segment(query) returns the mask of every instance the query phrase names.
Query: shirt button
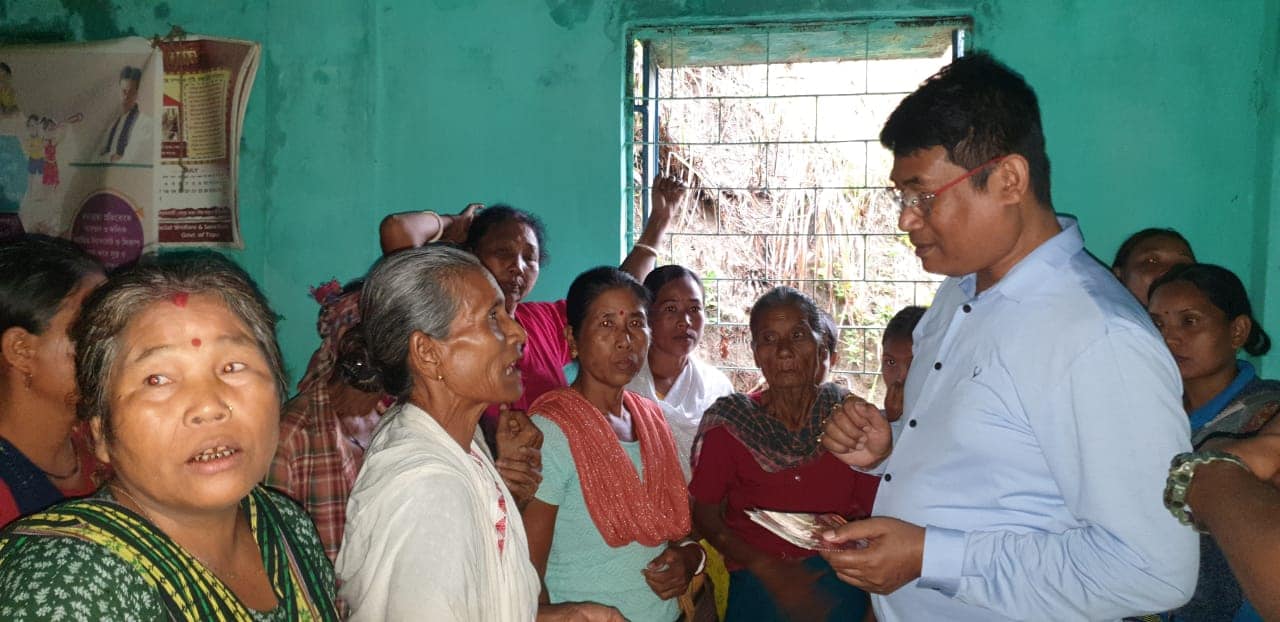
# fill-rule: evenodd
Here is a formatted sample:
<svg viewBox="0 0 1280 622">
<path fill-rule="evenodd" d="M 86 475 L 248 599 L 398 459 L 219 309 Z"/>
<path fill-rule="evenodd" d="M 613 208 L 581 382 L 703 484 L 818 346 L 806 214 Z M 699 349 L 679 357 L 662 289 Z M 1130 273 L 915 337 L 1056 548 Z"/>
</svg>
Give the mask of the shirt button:
<svg viewBox="0 0 1280 622">
<path fill-rule="evenodd" d="M 913 428 L 917 426 L 917 422 L 914 418 L 908 422 L 908 426 Z"/>
<path fill-rule="evenodd" d="M 887 472 L 884 476 L 884 481 L 888 482 L 892 480 L 892 475 L 888 473 Z"/>
<path fill-rule="evenodd" d="M 966 313 L 968 313 L 972 311 L 972 309 L 971 305 L 967 304 L 963 305 L 962 310 Z"/>
<path fill-rule="evenodd" d="M 939 370 L 943 367 L 941 362 L 935 362 L 934 366 L 933 366 L 935 370 Z"/>
<path fill-rule="evenodd" d="M 795 475 L 794 478 L 795 481 L 801 481 L 801 476 L 799 475 Z"/>
</svg>

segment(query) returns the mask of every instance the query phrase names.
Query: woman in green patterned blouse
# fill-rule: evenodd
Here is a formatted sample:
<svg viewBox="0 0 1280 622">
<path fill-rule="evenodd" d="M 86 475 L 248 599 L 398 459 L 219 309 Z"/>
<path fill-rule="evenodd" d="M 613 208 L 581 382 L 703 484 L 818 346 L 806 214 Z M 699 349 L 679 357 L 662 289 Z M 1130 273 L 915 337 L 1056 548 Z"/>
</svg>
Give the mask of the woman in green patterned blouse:
<svg viewBox="0 0 1280 622">
<path fill-rule="evenodd" d="M 100 458 L 114 467 L 116 477 L 91 498 L 63 503 L 14 523 L 0 535 L 0 620 L 336 620 L 333 572 L 307 515 L 284 496 L 259 487 L 275 449 L 284 378 L 271 309 L 247 275 L 230 261 L 211 253 L 176 255 L 154 260 L 114 276 L 88 300 L 72 332 L 81 400 L 78 414 L 89 422 Z"/>
</svg>

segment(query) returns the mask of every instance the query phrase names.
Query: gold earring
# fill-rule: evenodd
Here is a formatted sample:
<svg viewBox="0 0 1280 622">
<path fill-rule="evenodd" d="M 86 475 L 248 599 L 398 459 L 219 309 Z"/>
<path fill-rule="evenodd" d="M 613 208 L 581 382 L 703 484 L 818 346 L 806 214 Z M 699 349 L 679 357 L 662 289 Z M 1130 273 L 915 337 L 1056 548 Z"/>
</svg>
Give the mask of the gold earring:
<svg viewBox="0 0 1280 622">
<path fill-rule="evenodd" d="M 444 379 L 443 375 L 439 374 L 437 374 L 436 379 L 441 381 Z"/>
</svg>

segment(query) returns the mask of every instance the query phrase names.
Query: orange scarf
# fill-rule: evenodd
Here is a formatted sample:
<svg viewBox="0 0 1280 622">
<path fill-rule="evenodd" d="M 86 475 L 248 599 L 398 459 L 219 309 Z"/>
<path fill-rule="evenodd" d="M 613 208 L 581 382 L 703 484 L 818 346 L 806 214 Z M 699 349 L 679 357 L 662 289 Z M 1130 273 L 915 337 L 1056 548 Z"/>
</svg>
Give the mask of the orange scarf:
<svg viewBox="0 0 1280 622">
<path fill-rule="evenodd" d="M 579 476 L 586 506 L 593 521 L 606 543 L 612 547 L 619 547 L 634 541 L 646 546 L 654 546 L 687 536 L 691 527 L 688 495 L 672 435 L 660 408 L 655 403 L 628 391 L 624 391 L 623 402 L 630 414 L 640 447 L 643 482 L 605 417 L 587 400 L 571 388 L 562 388 L 545 393 L 530 406 L 529 412 L 543 416 L 557 424 L 566 436 Z"/>
</svg>

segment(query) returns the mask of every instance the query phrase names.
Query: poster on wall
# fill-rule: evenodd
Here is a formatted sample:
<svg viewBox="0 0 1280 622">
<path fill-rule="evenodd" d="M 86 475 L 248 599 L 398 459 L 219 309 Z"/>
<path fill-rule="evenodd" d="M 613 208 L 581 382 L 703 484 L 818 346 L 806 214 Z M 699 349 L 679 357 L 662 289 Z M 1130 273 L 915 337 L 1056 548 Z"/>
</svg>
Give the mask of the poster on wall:
<svg viewBox="0 0 1280 622">
<path fill-rule="evenodd" d="M 260 45 L 251 42 L 199 37 L 161 42 L 164 70 L 160 131 L 161 141 L 158 176 L 158 243 L 169 246 L 186 245 L 242 247 L 238 223 L 237 185 L 238 153 L 245 108 L 260 58 Z"/>
<path fill-rule="evenodd" d="M 260 50 L 256 43 L 192 38 L 162 43 L 136 37 L 104 42 L 0 47 L 0 239 L 27 231 L 71 238 L 111 267 L 133 262 L 140 254 L 164 245 L 239 246 L 235 169 L 244 110 Z M 171 50 L 184 62 L 175 68 L 166 55 Z"/>
<path fill-rule="evenodd" d="M 154 164 L 159 145 L 153 122 L 160 104 L 160 54 L 145 39 L 136 38 L 109 42 L 0 48 L 0 223 L 0 233 L 33 232 L 72 238 L 111 267 L 131 261 L 156 239 Z"/>
</svg>

